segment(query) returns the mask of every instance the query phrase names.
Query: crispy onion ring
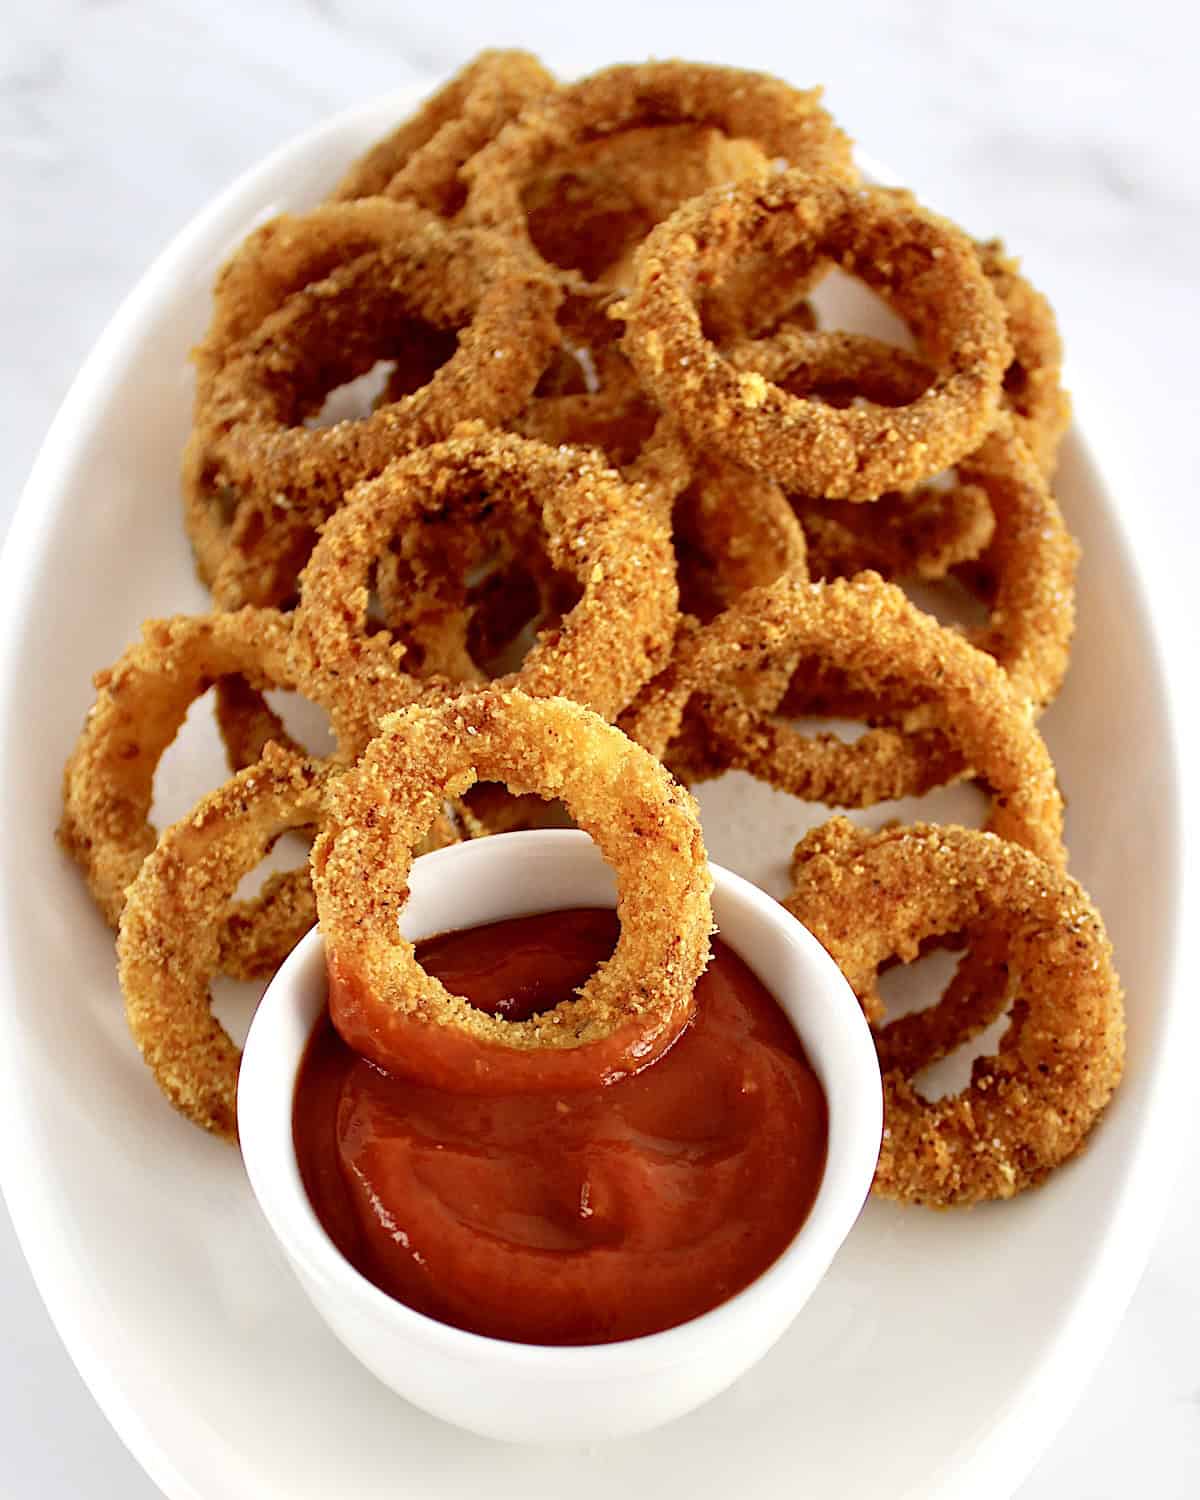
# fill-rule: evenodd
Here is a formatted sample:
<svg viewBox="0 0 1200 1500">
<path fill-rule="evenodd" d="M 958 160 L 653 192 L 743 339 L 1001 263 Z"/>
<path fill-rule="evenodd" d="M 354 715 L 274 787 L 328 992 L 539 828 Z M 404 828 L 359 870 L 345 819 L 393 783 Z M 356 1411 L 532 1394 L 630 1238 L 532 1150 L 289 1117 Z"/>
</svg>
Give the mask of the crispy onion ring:
<svg viewBox="0 0 1200 1500">
<path fill-rule="evenodd" d="M 236 1088 L 240 1051 L 212 1013 L 209 985 L 219 965 L 223 920 L 240 879 L 258 864 L 281 834 L 318 823 L 327 769 L 271 746 L 260 763 L 238 774 L 167 831 L 142 865 L 127 895 L 117 942 L 119 973 L 130 1030 L 164 1094 L 182 1114 L 221 1137 L 236 1140 Z"/>
<path fill-rule="evenodd" d="M 413 708 L 390 718 L 357 766 L 329 789 L 326 820 L 313 851 L 314 884 L 327 954 L 330 1014 L 348 1044 L 381 1066 L 435 1087 L 471 1093 L 592 1087 L 647 1067 L 674 1040 L 691 1015 L 693 988 L 708 958 L 710 877 L 694 802 L 655 759 L 578 703 L 491 690 Z M 478 780 L 502 781 L 514 792 L 561 798 L 616 872 L 621 933 L 616 950 L 580 991 L 541 1015 L 516 1023 L 479 1011 L 424 972 L 396 924 L 407 897 L 412 851 L 445 796 L 459 796 Z"/>
<path fill-rule="evenodd" d="M 256 546 L 266 541 L 277 552 L 283 532 L 289 563 L 301 537 L 337 507 L 348 484 L 377 472 L 401 452 L 445 437 L 462 418 L 476 417 L 500 425 L 525 403 L 560 336 L 554 315 L 559 293 L 547 279 L 517 261 L 509 246 L 497 237 L 452 228 L 411 205 L 396 204 L 411 225 L 407 235 L 349 262 L 292 295 L 243 340 L 199 392 L 195 427 L 184 462 L 189 512 L 209 498 L 231 494 L 228 545 L 253 564 Z M 369 371 L 416 322 L 459 331 L 457 350 L 426 384 L 364 418 L 313 430 L 302 424 L 320 409 L 329 388 Z M 227 579 L 223 560 L 213 569 L 203 546 L 200 567 L 213 573 L 214 597 L 226 609 L 245 600 L 247 564 L 242 560 L 236 580 Z"/>
<path fill-rule="evenodd" d="M 923 1099 L 900 1068 L 885 1071 L 885 1131 L 873 1191 L 898 1200 L 946 1207 L 1012 1196 L 1036 1184 L 1079 1150 L 1119 1081 L 1124 1061 L 1124 1021 L 1120 986 L 1101 917 L 1077 883 L 1025 850 L 983 832 L 926 825 L 891 828 L 871 835 L 838 818 L 801 841 L 794 862 L 796 885 L 785 903 L 823 944 L 870 1008 L 879 967 L 894 955 L 905 961 L 916 956 L 923 940 L 985 922 L 1006 938 L 1005 960 L 1018 979 L 1018 998 L 997 1054 L 975 1061 L 970 1084 L 961 1093 L 933 1102 Z"/>
<path fill-rule="evenodd" d="M 58 829 L 60 842 L 82 868 L 93 897 L 107 921 L 116 927 L 130 885 L 157 841 L 150 819 L 155 771 L 163 753 L 179 731 L 191 704 L 217 680 L 238 674 L 254 689 L 298 686 L 288 665 L 290 622 L 274 611 L 248 609 L 233 615 L 182 616 L 144 623 L 142 640 L 96 677 L 97 697 L 64 772 L 64 812 Z M 374 730 L 357 715 L 347 715 L 333 702 L 329 705 L 339 746 L 334 759 L 351 760 Z M 250 949 L 260 940 L 252 934 L 262 916 L 263 932 L 281 919 L 277 891 L 239 907 L 238 929 Z M 242 955 L 243 943 L 232 932 L 225 943 L 231 971 L 239 975 L 255 971 L 253 957 Z M 351 700 L 354 688 L 348 683 L 342 696 Z"/>
<path fill-rule="evenodd" d="M 712 624 L 684 639 L 666 671 L 643 692 L 621 723 L 634 738 L 667 760 L 689 704 L 701 714 L 710 761 L 744 770 L 805 800 L 859 808 L 928 789 L 972 770 L 994 795 L 988 827 L 1062 865 L 1062 803 L 1052 762 L 1024 701 L 994 660 L 914 606 L 899 589 L 866 572 L 851 580 L 812 584 L 791 577 L 749 592 Z M 780 659 L 790 663 L 806 657 L 846 675 L 852 688 L 908 705 L 920 726 L 873 729 L 849 743 L 827 734 L 810 736 L 774 719 L 750 702 L 748 684 Z"/>
<path fill-rule="evenodd" d="M 499 681 L 542 697 L 566 693 L 611 719 L 666 660 L 677 613 L 677 591 L 667 529 L 658 506 L 583 450 L 558 450 L 512 435 L 468 429 L 456 438 L 401 459 L 353 493 L 344 508 L 331 518 L 305 572 L 293 632 L 292 663 L 303 683 L 319 684 L 318 693 L 337 699 L 348 673 L 353 675 L 355 697 L 370 706 L 378 689 L 388 709 L 395 706 L 396 681 L 404 676 L 388 632 L 367 633 L 370 568 L 394 537 L 419 536 L 422 522 L 460 507 L 468 518 L 502 506 L 522 534 L 538 529 L 551 564 L 576 579 L 583 595 L 556 627 L 542 632 L 517 672 Z"/>
<path fill-rule="evenodd" d="M 623 345 L 649 391 L 692 437 L 802 493 L 860 501 L 924 481 L 972 451 L 987 432 L 999 401 L 1002 377 L 1011 357 L 1002 311 L 969 240 L 948 223 L 881 190 L 858 188 L 795 171 L 776 175 L 767 184 L 715 190 L 687 203 L 650 234 L 638 254 L 638 287 L 616 311 L 627 320 Z M 864 401 L 843 409 L 790 393 L 757 371 L 737 370 L 703 334 L 696 296 L 698 286 L 720 284 L 748 250 L 765 249 L 802 266 L 830 256 L 867 283 L 908 321 L 936 375 L 932 384 L 909 404 L 897 407 Z M 834 340 L 843 351 L 855 338 L 842 333 L 808 334 L 817 352 Z"/>
<path fill-rule="evenodd" d="M 251 232 L 222 267 L 213 289 L 213 317 L 202 343 L 192 352 L 202 393 L 239 345 L 285 304 L 290 297 L 368 253 L 386 250 L 393 242 L 403 242 L 426 222 L 411 207 L 379 197 L 353 202 L 323 204 L 302 214 L 282 214 Z"/>
<path fill-rule="evenodd" d="M 955 482 L 949 489 L 926 485 L 904 494 L 888 494 L 869 505 L 795 499 L 812 545 L 812 573 L 827 578 L 869 570 L 888 576 L 939 579 L 961 563 L 979 561 L 963 580 L 986 600 L 990 621 L 969 637 L 1001 662 L 1019 688 L 1042 706 L 1053 699 L 1065 673 L 1074 621 L 1074 576 L 1078 550 L 1038 465 L 1022 439 L 1029 427 L 1011 413 L 1001 412 L 981 446 L 958 462 Z M 887 403 L 909 399 L 930 373 L 914 355 L 874 340 L 836 334 L 815 336 L 788 326 L 766 340 L 740 342 L 729 353 L 740 369 L 757 357 L 766 376 L 790 389 L 828 391 L 830 380 L 845 380 L 847 389 Z"/>
<path fill-rule="evenodd" d="M 530 107 L 464 166 L 462 175 L 469 188 L 463 219 L 504 229 L 529 241 L 522 195 L 558 154 L 639 127 L 690 124 L 715 128 L 728 137 L 754 143 L 773 159 L 850 181 L 854 180 L 849 142 L 820 105 L 820 89 L 800 91 L 764 74 L 717 66 L 667 61 L 612 67 L 587 77 Z"/>
<path fill-rule="evenodd" d="M 620 289 L 632 285 L 634 251 L 645 235 L 683 201 L 718 184 L 768 174 L 770 164 L 764 152 L 751 140 L 732 140 L 719 130 L 688 124 L 643 126 L 589 140 L 555 154 L 549 165 L 529 182 L 521 196 L 529 240 L 545 261 L 565 270 L 578 272 L 593 286 Z"/>
<path fill-rule="evenodd" d="M 458 169 L 528 103 L 556 89 L 556 81 L 533 54 L 513 50 L 488 50 L 481 53 L 422 105 L 416 114 L 368 150 L 351 168 L 332 195 L 335 200 L 351 200 L 383 195 L 395 199 L 411 199 L 447 218 L 459 209 L 464 197 Z"/>
</svg>

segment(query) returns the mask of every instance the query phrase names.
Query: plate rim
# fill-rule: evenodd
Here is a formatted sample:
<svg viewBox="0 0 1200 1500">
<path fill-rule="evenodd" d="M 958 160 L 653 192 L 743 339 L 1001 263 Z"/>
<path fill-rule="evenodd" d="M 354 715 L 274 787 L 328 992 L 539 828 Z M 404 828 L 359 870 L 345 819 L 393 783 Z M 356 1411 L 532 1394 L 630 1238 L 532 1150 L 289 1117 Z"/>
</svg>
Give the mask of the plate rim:
<svg viewBox="0 0 1200 1500">
<path fill-rule="evenodd" d="M 1075 409 L 1073 437 L 1100 492 L 1128 567 L 1130 587 L 1150 653 L 1148 666 L 1169 738 L 1163 749 L 1171 802 L 1181 812 L 1169 854 L 1175 899 L 1163 925 L 1170 937 L 1159 1038 L 1146 1066 L 1152 1074 L 1128 1171 L 1112 1215 L 1123 1231 L 1107 1235 L 1050 1347 L 993 1425 L 928 1492 L 930 1500 L 970 1495 L 975 1500 L 1008 1498 L 1036 1464 L 1083 1394 L 1124 1314 L 1157 1238 L 1176 1173 L 1167 1145 L 1182 1115 L 1189 1028 L 1200 1029 L 1183 1002 L 1181 978 L 1182 918 L 1185 907 L 1184 828 L 1191 826 L 1181 774 L 1184 714 L 1172 687 L 1169 603 L 1148 587 L 1145 555 L 1131 539 L 1129 495 L 1137 488 L 1109 482 L 1122 469 L 1112 453 L 1097 457 L 1096 432 L 1078 414 L 1089 406 L 1087 383 L 1070 370 Z M 0 552 L 0 724 L 9 723 L 20 678 L 16 623 L 24 616 L 33 560 L 40 553 L 84 419 L 123 347 L 133 340 L 156 299 L 173 284 L 177 265 L 256 181 L 361 117 L 411 109 L 442 81 L 419 77 L 400 87 L 329 114 L 258 159 L 200 207 L 157 253 L 122 300 L 75 375 L 39 448 Z M 18 1090 L 0 1089 L 0 1122 L 11 1148 L 0 1163 L 0 1186 L 25 1260 L 52 1324 L 94 1400 L 125 1447 L 170 1500 L 217 1500 L 194 1487 L 141 1416 L 131 1394 L 109 1375 L 101 1353 L 77 1325 L 64 1276 L 54 1274 L 56 1219 L 36 1173 L 21 1170 L 28 1153 L 15 1148 L 32 1135 L 32 1120 L 17 1107 Z M 0 1006 L 0 1058 L 12 1056 L 13 1008 Z M 6 950 L 0 962 L 0 992 L 16 989 Z M 11 864 L 0 861 L 0 913 L 6 910 Z M 896 176 L 860 152 L 858 160 L 882 181 Z M 4 782 L 0 794 L 9 799 L 14 790 Z"/>
</svg>

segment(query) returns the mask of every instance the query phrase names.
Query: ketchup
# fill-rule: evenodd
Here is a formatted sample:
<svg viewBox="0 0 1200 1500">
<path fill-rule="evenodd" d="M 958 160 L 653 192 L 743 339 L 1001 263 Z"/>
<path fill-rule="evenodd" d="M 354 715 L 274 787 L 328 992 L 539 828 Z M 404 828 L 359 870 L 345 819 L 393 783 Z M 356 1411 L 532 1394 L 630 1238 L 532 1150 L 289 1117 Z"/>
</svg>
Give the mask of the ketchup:
<svg viewBox="0 0 1200 1500">
<path fill-rule="evenodd" d="M 637 1075 L 597 1089 L 558 1093 L 452 1094 L 391 1076 L 350 1049 L 323 1015 L 308 1045 L 296 1086 L 292 1129 L 302 1177 L 319 1219 L 342 1254 L 380 1289 L 432 1318 L 488 1336 L 527 1343 L 577 1345 L 628 1339 L 672 1327 L 713 1308 L 743 1289 L 777 1259 L 804 1223 L 821 1182 L 828 1140 L 825 1095 L 785 1014 L 745 963 L 717 938 L 711 963 L 696 988 L 694 1019 L 669 1051 Z M 424 940 L 416 954 L 427 971 L 480 1008 L 518 1021 L 580 987 L 615 947 L 619 922 L 611 909 L 577 909 L 512 919 Z"/>
</svg>

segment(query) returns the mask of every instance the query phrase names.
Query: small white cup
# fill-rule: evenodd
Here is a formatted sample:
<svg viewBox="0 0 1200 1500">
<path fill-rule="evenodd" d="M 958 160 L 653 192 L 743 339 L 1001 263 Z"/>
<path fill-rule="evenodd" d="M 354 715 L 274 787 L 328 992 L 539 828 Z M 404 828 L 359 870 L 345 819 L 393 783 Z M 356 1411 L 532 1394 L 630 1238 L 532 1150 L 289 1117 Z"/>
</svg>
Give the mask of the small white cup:
<svg viewBox="0 0 1200 1500">
<path fill-rule="evenodd" d="M 722 937 L 748 964 L 789 1015 L 823 1086 L 830 1116 L 825 1173 L 809 1216 L 782 1256 L 746 1289 L 718 1307 L 678 1327 L 623 1342 L 581 1347 L 536 1346 L 487 1338 L 435 1321 L 384 1294 L 350 1265 L 329 1240 L 309 1201 L 298 1170 L 292 1136 L 293 1092 L 305 1045 L 327 1000 L 323 940 L 315 929 L 300 942 L 268 987 L 250 1029 L 239 1077 L 238 1118 L 243 1159 L 257 1200 L 314 1306 L 348 1349 L 385 1383 L 420 1408 L 478 1434 L 511 1441 L 593 1440 L 644 1431 L 684 1414 L 724 1390 L 757 1361 L 786 1330 L 817 1285 L 858 1216 L 872 1181 L 882 1130 L 881 1082 L 874 1046 L 859 1006 L 840 972 L 813 936 L 778 903 L 741 877 L 714 865 L 713 912 Z M 615 905 L 614 876 L 587 835 L 570 829 L 499 835 L 450 847 L 416 860 L 400 929 L 410 939 L 553 909 Z"/>
</svg>

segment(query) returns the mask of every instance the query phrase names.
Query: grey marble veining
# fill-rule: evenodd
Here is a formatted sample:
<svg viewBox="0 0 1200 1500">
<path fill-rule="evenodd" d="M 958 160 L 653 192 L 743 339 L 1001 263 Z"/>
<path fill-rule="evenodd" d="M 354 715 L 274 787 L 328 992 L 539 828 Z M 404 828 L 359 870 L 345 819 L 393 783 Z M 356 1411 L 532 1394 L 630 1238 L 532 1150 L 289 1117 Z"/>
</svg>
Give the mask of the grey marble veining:
<svg viewBox="0 0 1200 1500">
<path fill-rule="evenodd" d="M 414 77 L 442 75 L 483 45 L 526 44 L 566 74 L 620 58 L 680 54 L 765 67 L 803 83 L 825 81 L 830 107 L 854 136 L 931 202 L 982 235 L 1000 232 L 1055 303 L 1068 341 L 1071 377 L 1092 431 L 1135 488 L 1127 512 L 1153 586 L 1175 597 L 1181 628 L 1195 630 L 1179 581 L 1200 556 L 1200 523 L 1191 435 L 1198 425 L 1194 352 L 1200 307 L 1200 173 L 1196 11 L 1173 3 L 1069 3 L 842 0 L 832 5 L 552 3 L 407 6 L 376 0 L 188 4 L 181 0 L 45 0 L 33 7 L 7 0 L 0 16 L 0 349 L 5 441 L 0 446 L 0 532 L 6 526 L 33 455 L 75 370 L 123 295 L 168 237 L 238 172 L 330 111 Z M 1165 1500 L 1200 1494 L 1200 1308 L 1194 1258 L 1200 1235 L 1200 1155 L 1192 1138 L 1180 1146 L 1181 1177 L 1156 1253 L 1113 1346 L 1074 1416 L 1021 1492 L 1022 1500 L 1108 1500 L 1143 1491 Z M 6 1225 L 0 1231 L 6 1338 L 0 1357 L 0 1441 L 5 1455 L 3 1487 L 15 1495 L 149 1497 L 154 1491 L 108 1429 L 58 1346 Z"/>
</svg>

